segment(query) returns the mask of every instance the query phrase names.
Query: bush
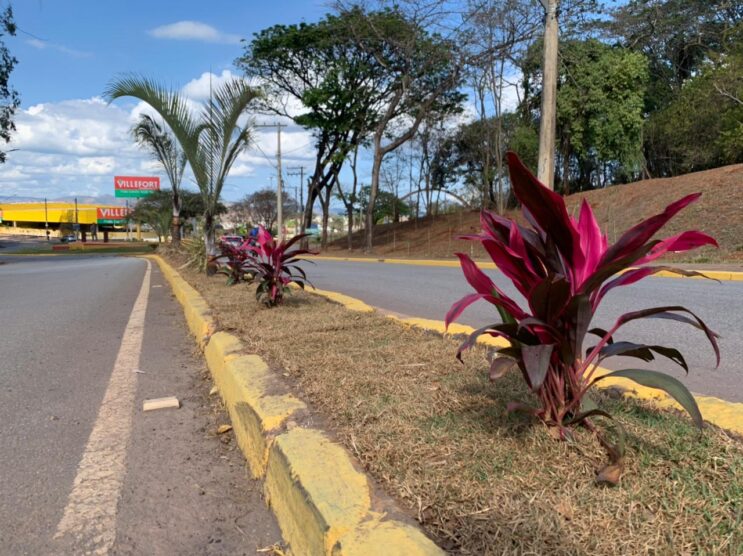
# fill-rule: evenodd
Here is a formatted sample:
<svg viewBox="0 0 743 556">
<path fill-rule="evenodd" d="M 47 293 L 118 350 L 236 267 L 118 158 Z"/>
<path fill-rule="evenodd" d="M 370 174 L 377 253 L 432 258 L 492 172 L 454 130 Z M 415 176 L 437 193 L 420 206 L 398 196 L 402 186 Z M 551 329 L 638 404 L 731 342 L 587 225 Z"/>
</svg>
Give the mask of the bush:
<svg viewBox="0 0 743 556">
<path fill-rule="evenodd" d="M 607 357 L 618 355 L 652 361 L 656 355 L 667 357 L 688 372 L 686 361 L 678 349 L 615 340 L 614 335 L 625 323 L 644 318 L 669 319 L 694 326 L 704 333 L 712 345 L 719 363 L 717 337 L 698 316 L 682 306 L 656 307 L 621 315 L 609 331 L 590 327 L 590 323 L 603 297 L 614 288 L 635 283 L 662 270 L 686 276 L 702 274 L 666 266 L 642 266 L 669 252 L 685 251 L 704 245 L 718 245 L 712 237 L 697 231 L 688 231 L 663 240 L 651 239 L 675 214 L 698 198 L 700 194 L 689 195 L 671 204 L 662 212 L 634 226 L 610 246 L 606 235 L 602 233 L 588 203 L 584 201 L 577 221 L 569 215 L 562 197 L 542 185 L 512 152 L 507 154 L 513 190 L 531 227 L 526 227 L 487 211 L 481 213 L 482 233 L 462 238 L 480 242 L 498 268 L 509 278 L 529 304 L 524 309 L 495 285 L 466 254 L 457 253 L 466 279 L 476 292 L 456 301 L 446 316 L 446 324 L 453 322 L 470 303 L 483 299 L 496 306 L 502 321 L 476 330 L 459 348 L 457 358 L 483 334 L 507 339 L 511 345 L 500 349 L 491 364 L 490 377 L 495 380 L 511 370 L 518 370 L 539 401 L 538 408 L 512 401 L 507 410 L 525 412 L 540 418 L 561 440 L 570 437 L 572 428 L 581 424 L 595 431 L 610 455 L 610 465 L 604 477 L 609 483 L 618 480 L 624 448 L 621 427 L 615 444 L 610 443 L 593 427 L 591 417 L 612 418 L 586 395 L 593 385 L 607 377 L 624 377 L 648 387 L 664 390 L 686 409 L 697 425 L 702 426 L 702 417 L 693 396 L 679 380 L 655 370 L 624 369 L 597 376 L 598 365 Z M 583 353 L 583 345 L 587 334 L 598 336 L 598 342 Z"/>
<path fill-rule="evenodd" d="M 241 272 L 251 272 L 258 281 L 256 295 L 257 299 L 270 307 L 282 303 L 284 293 L 289 293 L 289 284 L 294 283 L 303 289 L 309 282 L 304 271 L 299 265 L 301 255 L 316 253 L 292 246 L 308 235 L 301 234 L 277 243 L 269 231 L 260 226 L 257 238 L 258 248 L 245 249 L 247 256 L 241 266 Z"/>
</svg>

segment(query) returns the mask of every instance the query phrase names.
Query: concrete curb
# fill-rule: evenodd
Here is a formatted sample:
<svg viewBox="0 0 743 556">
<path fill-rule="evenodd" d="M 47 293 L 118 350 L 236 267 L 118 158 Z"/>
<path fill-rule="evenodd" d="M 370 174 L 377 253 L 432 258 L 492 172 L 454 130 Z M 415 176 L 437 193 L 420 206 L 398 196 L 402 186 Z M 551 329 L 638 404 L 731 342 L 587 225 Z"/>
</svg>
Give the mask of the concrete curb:
<svg viewBox="0 0 743 556">
<path fill-rule="evenodd" d="M 189 328 L 204 352 L 207 364 L 230 415 L 238 444 L 248 462 L 252 476 L 263 481 L 264 493 L 292 553 L 297 555 L 370 556 L 383 553 L 387 556 L 444 555 L 443 551 L 415 527 L 388 517 L 373 509 L 369 479 L 357 469 L 345 448 L 334 442 L 322 431 L 297 425 L 306 412 L 305 404 L 286 390 L 259 355 L 250 355 L 236 336 L 223 332 L 216 332 L 216 323 L 206 301 L 174 269 L 157 255 L 146 256 L 157 262 L 183 308 Z M 324 292 L 325 296 L 359 311 L 374 310 L 363 303 L 343 295 Z"/>
<path fill-rule="evenodd" d="M 704 419 L 715 425 L 743 436 L 743 403 L 730 402 L 715 397 L 693 394 L 696 400 Z M 642 386 L 628 379 L 620 378 L 609 378 L 601 381 L 600 388 L 607 388 L 612 387 L 620 390 L 624 395 L 651 402 L 661 408 L 683 409 L 677 402 L 660 390 Z M 443 321 L 419 318 L 402 318 L 388 313 L 387 317 L 397 321 L 406 326 L 415 327 L 450 336 L 471 334 L 476 329 L 472 327 L 456 323 L 451 324 L 447 330 Z M 322 290 L 307 290 L 312 293 L 325 297 L 333 301 L 343 304 L 352 311 L 359 304 L 370 307 L 364 303 L 348 296 Z M 504 347 L 509 344 L 505 339 L 482 335 L 478 339 L 478 343 L 495 347 Z M 599 367 L 596 372 L 596 377 L 610 372 L 610 370 Z M 345 305 L 344 298 L 352 300 L 351 304 Z M 329 297 L 328 293 L 334 294 Z"/>
<path fill-rule="evenodd" d="M 460 263 L 455 260 L 437 260 L 409 259 L 346 257 L 322 256 L 315 256 L 312 260 L 320 260 L 344 262 L 375 263 L 436 267 L 460 268 Z M 697 271 L 703 273 L 706 277 L 721 281 L 743 281 L 743 272 L 719 270 L 699 270 Z M 661 271 L 653 276 L 681 279 L 686 277 L 677 275 L 667 271 Z M 498 269 L 494 263 L 485 261 L 476 261 L 478 266 L 483 269 Z M 696 276 L 692 276 L 691 279 L 705 279 L 704 277 Z"/>
</svg>

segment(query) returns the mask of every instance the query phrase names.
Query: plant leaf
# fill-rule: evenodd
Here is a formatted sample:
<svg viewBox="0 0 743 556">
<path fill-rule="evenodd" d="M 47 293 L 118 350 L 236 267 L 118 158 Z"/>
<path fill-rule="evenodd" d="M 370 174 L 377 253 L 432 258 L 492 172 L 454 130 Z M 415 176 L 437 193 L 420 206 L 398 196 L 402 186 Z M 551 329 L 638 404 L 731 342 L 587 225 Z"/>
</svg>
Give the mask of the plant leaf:
<svg viewBox="0 0 743 556">
<path fill-rule="evenodd" d="M 691 325 L 703 331 L 710 342 L 716 355 L 716 363 L 719 367 L 720 359 L 720 353 L 719 346 L 716 339 L 720 336 L 711 330 L 696 314 L 682 306 L 663 306 L 636 311 L 624 314 L 617 321 L 617 327 L 633 320 L 644 318 L 659 318 L 673 320 Z M 676 313 L 683 312 L 687 313 L 693 317 L 693 319 Z"/>
<path fill-rule="evenodd" d="M 578 234 L 569 217 L 563 198 L 543 185 L 523 164 L 517 155 L 509 151 L 506 156 L 510 174 L 512 188 L 515 195 L 540 229 L 547 233 L 552 238 L 563 257 L 572 265 L 575 259 L 576 247 L 579 247 Z"/>
<path fill-rule="evenodd" d="M 527 375 L 528 375 L 532 390 L 537 391 L 543 383 L 550 365 L 550 357 L 554 348 L 554 344 L 540 344 L 531 346 L 526 345 L 522 346 L 522 358 Z"/>
<path fill-rule="evenodd" d="M 609 357 L 616 356 L 634 357 L 647 362 L 654 360 L 653 351 L 673 361 L 683 368 L 688 373 L 688 366 L 682 354 L 676 349 L 663 346 L 641 344 L 625 341 L 621 341 L 604 346 L 599 353 L 600 359 L 605 359 Z"/>
<path fill-rule="evenodd" d="M 518 363 L 514 360 L 508 357 L 502 356 L 494 357 L 491 363 L 489 371 L 489 380 L 494 381 L 502 377 L 513 369 L 518 367 Z"/>
<path fill-rule="evenodd" d="M 680 381 L 675 378 L 660 372 L 656 371 L 641 369 L 624 369 L 609 373 L 597 378 L 592 382 L 594 384 L 600 380 L 611 377 L 620 378 L 627 378 L 644 386 L 662 390 L 669 394 L 673 398 L 689 413 L 695 423 L 699 428 L 703 428 L 703 418 L 694 397 L 684 385 Z"/>
</svg>

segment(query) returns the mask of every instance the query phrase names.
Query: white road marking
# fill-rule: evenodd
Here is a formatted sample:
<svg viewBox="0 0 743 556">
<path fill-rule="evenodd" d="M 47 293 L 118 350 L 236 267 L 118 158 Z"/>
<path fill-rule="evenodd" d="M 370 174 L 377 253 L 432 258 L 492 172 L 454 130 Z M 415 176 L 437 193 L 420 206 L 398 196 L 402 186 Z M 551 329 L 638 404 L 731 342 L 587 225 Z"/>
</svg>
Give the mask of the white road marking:
<svg viewBox="0 0 743 556">
<path fill-rule="evenodd" d="M 76 552 L 88 554 L 107 554 L 112 547 L 116 537 L 116 512 L 125 470 L 125 460 L 131 429 L 137 374 L 132 369 L 138 369 L 141 351 L 151 272 L 151 263 L 147 261 L 147 267 L 142 284 L 128 321 L 110 379 L 95 423 L 78 468 L 76 477 L 62 518 L 57 528 L 55 539 L 70 538 L 74 544 Z"/>
</svg>

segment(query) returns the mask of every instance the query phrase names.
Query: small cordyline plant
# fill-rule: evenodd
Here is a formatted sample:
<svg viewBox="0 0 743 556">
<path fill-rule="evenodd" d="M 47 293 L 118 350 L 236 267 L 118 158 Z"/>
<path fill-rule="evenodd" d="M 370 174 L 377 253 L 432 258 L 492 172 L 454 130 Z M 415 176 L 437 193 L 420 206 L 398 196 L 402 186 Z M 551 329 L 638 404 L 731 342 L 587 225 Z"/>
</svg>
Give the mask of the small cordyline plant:
<svg viewBox="0 0 743 556">
<path fill-rule="evenodd" d="M 577 220 L 570 216 L 562 197 L 541 184 L 526 168 L 514 153 L 508 153 L 507 158 L 513 191 L 531 228 L 487 211 L 481 213 L 482 233 L 462 238 L 480 242 L 499 270 L 508 277 L 527 302 L 528 307 L 523 307 L 494 284 L 466 254 L 457 253 L 466 279 L 476 291 L 455 302 L 446 316 L 446 326 L 456 320 L 466 307 L 481 298 L 496 306 L 502 321 L 476 330 L 459 348 L 457 358 L 483 334 L 506 339 L 511 345 L 496 350 L 490 369 L 490 378 L 495 380 L 511 370 L 518 370 L 539 401 L 538 408 L 512 401 L 507 410 L 526 412 L 541 419 L 555 436 L 564 439 L 571 436 L 571 428 L 581 425 L 593 430 L 608 452 L 610 461 L 600 474 L 601 482 L 616 483 L 621 473 L 621 461 L 624 451 L 624 432 L 616 426 L 616 443 L 610 443 L 595 427 L 590 418 L 600 417 L 612 418 L 586 394 L 593 385 L 607 377 L 623 377 L 648 387 L 664 390 L 686 409 L 700 429 L 704 423 L 694 397 L 679 380 L 657 371 L 631 368 L 600 374 L 596 371 L 605 358 L 618 355 L 652 361 L 656 354 L 667 358 L 689 371 L 683 355 L 675 348 L 614 340 L 614 335 L 625 324 L 643 318 L 669 319 L 696 327 L 704 333 L 712 345 L 719 365 L 717 337 L 697 315 L 679 305 L 650 308 L 621 315 L 609 330 L 591 328 L 591 321 L 604 296 L 615 287 L 629 285 L 662 270 L 685 276 L 702 274 L 666 266 L 644 266 L 668 252 L 681 252 L 705 245 L 718 245 L 713 238 L 701 232 L 689 230 L 663 240 L 651 239 L 676 213 L 700 197 L 699 193 L 687 196 L 671 204 L 662 212 L 632 227 L 611 246 L 601 230 L 589 205 L 584 199 Z M 597 336 L 596 343 L 583 352 L 584 342 L 588 334 Z"/>
<path fill-rule="evenodd" d="M 307 279 L 306 274 L 298 263 L 302 261 L 301 256 L 308 254 L 317 254 L 311 251 L 293 246 L 309 234 L 300 234 L 277 243 L 269 231 L 260 226 L 257 236 L 257 247 L 250 251 L 251 255 L 243 263 L 243 270 L 253 274 L 258 283 L 256 298 L 267 306 L 271 307 L 282 303 L 284 294 L 290 291 L 289 284 L 294 283 L 304 290 L 305 284 L 311 284 Z"/>
<path fill-rule="evenodd" d="M 227 285 L 234 285 L 244 281 L 252 279 L 252 275 L 246 271 L 246 262 L 250 259 L 254 259 L 258 254 L 257 249 L 253 243 L 249 240 L 247 240 L 240 245 L 236 245 L 223 241 L 219 243 L 220 254 L 214 258 L 217 268 L 216 272 L 227 276 Z"/>
</svg>

